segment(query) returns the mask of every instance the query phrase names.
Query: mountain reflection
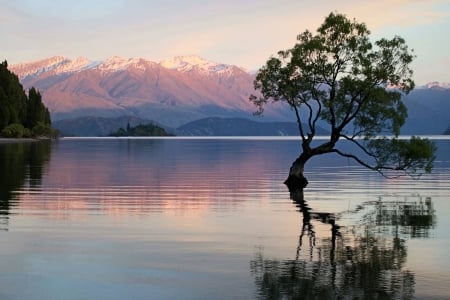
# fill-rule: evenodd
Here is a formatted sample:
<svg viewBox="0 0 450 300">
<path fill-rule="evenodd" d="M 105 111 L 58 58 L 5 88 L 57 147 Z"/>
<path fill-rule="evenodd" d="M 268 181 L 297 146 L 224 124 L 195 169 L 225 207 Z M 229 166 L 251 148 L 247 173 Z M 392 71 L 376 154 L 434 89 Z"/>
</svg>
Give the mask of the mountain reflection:
<svg viewBox="0 0 450 300">
<path fill-rule="evenodd" d="M 0 228 L 7 228 L 8 216 L 12 207 L 14 207 L 18 200 L 15 192 L 26 184 L 32 188 L 40 185 L 44 169 L 50 158 L 51 148 L 51 141 L 40 141 L 42 142 L 20 143 L 9 143 L 0 145 Z"/>
<path fill-rule="evenodd" d="M 414 297 L 415 278 L 412 272 L 404 268 L 407 256 L 406 239 L 411 238 L 425 238 L 429 236 L 429 232 L 435 225 L 435 213 L 430 196 L 424 199 L 419 195 L 392 200 L 381 197 L 376 201 L 364 203 L 353 210 L 335 214 L 323 212 L 314 212 L 304 199 L 303 192 L 291 193 L 291 198 L 302 214 L 303 220 L 295 259 L 275 260 L 264 258 L 263 252 L 257 253 L 251 264 L 251 271 L 255 279 L 258 296 L 265 299 L 410 299 Z M 322 226 L 328 227 L 329 231 L 315 229 Z M 350 224 L 345 224 L 347 220 L 351 220 Z"/>
<path fill-rule="evenodd" d="M 216 140 L 212 141 L 193 140 L 133 139 L 94 139 L 89 141 L 66 139 L 55 144 L 44 182 L 39 187 L 39 191 L 28 189 L 19 190 L 21 210 L 44 212 L 55 218 L 65 218 L 71 213 L 84 214 L 99 213 L 117 216 L 126 216 L 130 214 L 145 214 L 153 212 L 178 211 L 200 212 L 208 210 L 232 209 L 251 198 L 263 199 L 271 196 L 267 192 L 280 181 L 273 182 L 256 177 L 254 173 L 260 173 L 261 165 L 268 172 L 279 167 L 281 157 L 276 155 L 278 150 L 271 143 L 246 141 L 237 142 Z M 255 147 L 264 147 L 266 156 L 254 151 Z M 266 155 L 274 158 L 267 162 Z"/>
</svg>

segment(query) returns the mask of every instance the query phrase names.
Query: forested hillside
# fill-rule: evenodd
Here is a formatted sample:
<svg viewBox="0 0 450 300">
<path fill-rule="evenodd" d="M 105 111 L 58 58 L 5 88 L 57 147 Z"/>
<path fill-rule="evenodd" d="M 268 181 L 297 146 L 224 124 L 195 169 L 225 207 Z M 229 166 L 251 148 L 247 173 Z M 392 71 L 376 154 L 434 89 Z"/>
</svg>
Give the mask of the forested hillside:
<svg viewBox="0 0 450 300">
<path fill-rule="evenodd" d="M 51 119 L 49 111 L 42 102 L 42 98 L 40 92 L 33 87 L 30 88 L 27 95 L 24 90 L 17 75 L 8 70 L 8 65 L 6 60 L 0 64 L 0 135 L 6 137 L 13 137 L 50 136 L 54 136 L 55 132 L 51 128 Z"/>
</svg>

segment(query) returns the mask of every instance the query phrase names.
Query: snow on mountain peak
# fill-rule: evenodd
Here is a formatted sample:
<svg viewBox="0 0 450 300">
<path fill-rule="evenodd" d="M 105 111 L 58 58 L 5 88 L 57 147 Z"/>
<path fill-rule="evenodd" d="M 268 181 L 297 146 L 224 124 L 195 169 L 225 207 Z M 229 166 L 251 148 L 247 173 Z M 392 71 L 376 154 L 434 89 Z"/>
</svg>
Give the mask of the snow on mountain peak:
<svg viewBox="0 0 450 300">
<path fill-rule="evenodd" d="M 28 63 L 24 63 L 18 64 L 11 66 L 11 69 L 22 79 L 29 76 L 38 76 L 43 73 L 50 72 L 59 74 L 64 73 L 71 73 L 79 71 L 90 67 L 96 63 L 82 57 L 77 58 L 76 60 L 72 60 L 66 57 L 62 56 L 55 56 L 50 58 L 33 62 Z"/>
<path fill-rule="evenodd" d="M 197 69 L 205 72 L 218 73 L 224 72 L 230 68 L 230 66 L 209 61 L 198 56 L 194 55 L 187 56 L 177 56 L 171 59 L 164 60 L 160 62 L 160 65 L 166 68 L 176 70 L 182 72 L 188 72 L 194 69 Z"/>
<path fill-rule="evenodd" d="M 450 83 L 446 82 L 442 82 L 434 81 L 435 82 L 430 82 L 422 86 L 416 87 L 419 89 L 450 89 Z"/>
<path fill-rule="evenodd" d="M 128 67 L 133 66 L 138 69 L 144 70 L 145 68 L 144 64 L 151 64 L 152 62 L 148 60 L 141 58 L 123 58 L 118 56 L 114 56 L 110 58 L 101 63 L 97 66 L 99 70 L 106 71 L 117 71 L 127 69 Z"/>
<path fill-rule="evenodd" d="M 54 56 L 54 57 L 32 62 L 16 64 L 10 67 L 13 72 L 17 74 L 19 78 L 23 78 L 29 76 L 35 75 L 36 76 L 42 73 L 53 69 L 64 62 L 68 61 L 68 58 L 61 56 Z"/>
<path fill-rule="evenodd" d="M 56 69 L 55 67 L 55 72 L 60 73 L 70 73 L 80 71 L 82 70 L 91 68 L 100 63 L 95 61 L 93 62 L 86 58 L 82 57 L 78 57 L 77 59 L 73 60 L 69 60 L 67 59 L 64 64 L 59 65 Z"/>
<path fill-rule="evenodd" d="M 142 58 L 125 58 L 118 56 L 113 56 L 105 60 L 97 61 L 92 61 L 84 57 L 80 57 L 73 60 L 63 56 L 57 56 L 29 63 L 24 63 L 11 66 L 12 71 L 18 75 L 21 80 L 27 77 L 37 77 L 44 73 L 49 75 L 73 73 L 91 69 L 96 69 L 102 72 L 114 72 L 132 68 L 136 70 L 145 71 L 149 66 L 158 63 Z M 210 61 L 195 55 L 178 56 L 163 61 L 158 64 L 165 68 L 175 70 L 179 72 L 187 73 L 193 71 L 199 72 L 205 75 L 214 74 L 229 75 L 233 75 L 236 67 L 230 65 L 222 64 Z"/>
</svg>

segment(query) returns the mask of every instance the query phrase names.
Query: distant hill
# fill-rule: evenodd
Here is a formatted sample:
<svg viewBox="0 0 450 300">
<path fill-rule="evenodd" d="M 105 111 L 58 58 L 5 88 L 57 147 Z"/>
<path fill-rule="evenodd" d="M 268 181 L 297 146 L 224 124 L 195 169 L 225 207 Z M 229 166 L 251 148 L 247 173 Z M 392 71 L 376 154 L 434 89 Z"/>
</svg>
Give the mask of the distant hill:
<svg viewBox="0 0 450 300">
<path fill-rule="evenodd" d="M 133 127 L 142 124 L 155 123 L 150 120 L 139 118 L 132 116 L 126 116 L 111 118 L 89 116 L 87 117 L 83 117 L 61 120 L 53 122 L 52 126 L 60 131 L 62 136 L 84 136 L 88 137 L 95 136 L 107 136 L 121 128 L 126 128 L 128 124 Z M 169 128 L 163 128 L 169 132 L 174 131 Z"/>
<path fill-rule="evenodd" d="M 242 118 L 220 118 L 212 117 L 190 122 L 175 129 L 166 127 L 159 125 L 169 134 L 174 134 L 180 136 L 299 136 L 297 123 L 291 122 L 258 122 Z M 154 123 L 154 121 L 128 116 L 114 118 L 92 117 L 84 117 L 62 120 L 54 122 L 53 126 L 60 131 L 62 136 L 106 136 L 116 133 L 120 128 L 124 129 L 127 128 L 128 124 L 132 127 Z M 317 135 L 325 135 L 329 133 L 324 129 L 318 128 Z"/>
<path fill-rule="evenodd" d="M 194 121 L 179 127 L 175 131 L 176 135 L 189 136 L 298 136 L 299 134 L 297 123 L 291 122 L 258 122 L 241 118 L 207 118 L 195 121 Z M 326 130 L 319 128 L 317 134 L 320 135 L 329 134 Z"/>
<path fill-rule="evenodd" d="M 401 130 L 401 134 L 442 134 L 448 127 L 450 123 L 450 88 L 445 88 L 439 85 L 440 86 L 434 86 L 418 87 L 405 97 L 404 102 L 408 109 L 408 117 L 405 124 Z"/>
</svg>

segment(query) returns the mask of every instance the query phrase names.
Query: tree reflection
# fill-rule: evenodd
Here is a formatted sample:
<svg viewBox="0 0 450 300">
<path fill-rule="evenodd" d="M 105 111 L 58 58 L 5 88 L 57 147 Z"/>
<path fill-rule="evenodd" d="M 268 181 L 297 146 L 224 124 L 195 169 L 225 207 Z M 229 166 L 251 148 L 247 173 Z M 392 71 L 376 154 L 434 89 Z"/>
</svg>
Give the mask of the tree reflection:
<svg viewBox="0 0 450 300">
<path fill-rule="evenodd" d="M 40 185 L 43 172 L 45 165 L 49 160 L 51 152 L 51 141 L 40 141 L 42 142 L 18 143 L 0 144 L 0 229 L 6 229 L 8 222 L 8 216 L 12 207 L 13 207 L 17 200 L 14 192 L 21 188 L 25 183 L 29 184 L 32 188 Z"/>
<path fill-rule="evenodd" d="M 369 299 L 413 299 L 415 281 L 413 273 L 403 268 L 407 257 L 406 239 L 421 237 L 426 238 L 435 224 L 435 215 L 431 198 L 422 199 L 419 195 L 407 197 L 399 201 L 380 198 L 376 201 L 364 203 L 353 210 L 335 214 L 323 212 L 314 212 L 304 199 L 303 192 L 291 193 L 291 198 L 300 210 L 303 220 L 295 259 L 277 260 L 265 259 L 262 253 L 257 253 L 255 259 L 251 261 L 251 271 L 255 278 L 258 296 L 264 299 Z M 317 232 L 315 228 L 326 225 L 330 230 L 327 235 L 323 231 Z M 344 224 L 349 219 L 353 220 L 351 224 Z"/>
</svg>

